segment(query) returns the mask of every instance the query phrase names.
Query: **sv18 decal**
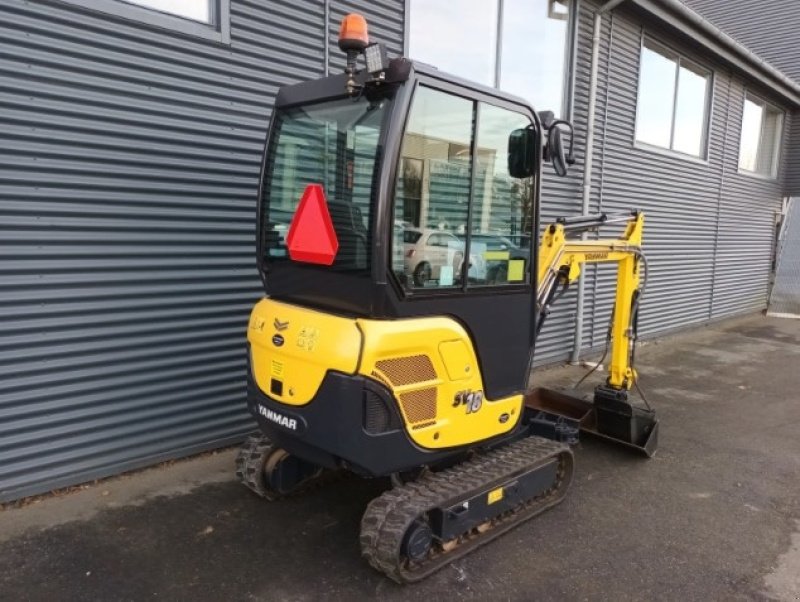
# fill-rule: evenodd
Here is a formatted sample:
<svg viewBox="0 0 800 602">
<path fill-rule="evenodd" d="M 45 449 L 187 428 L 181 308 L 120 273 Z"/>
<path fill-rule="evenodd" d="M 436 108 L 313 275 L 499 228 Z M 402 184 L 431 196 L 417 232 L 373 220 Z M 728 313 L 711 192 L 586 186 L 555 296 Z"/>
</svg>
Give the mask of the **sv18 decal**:
<svg viewBox="0 0 800 602">
<path fill-rule="evenodd" d="M 467 414 L 474 413 L 481 409 L 483 401 L 483 391 L 474 391 L 466 390 L 456 393 L 454 400 L 453 407 L 457 407 L 460 405 L 465 405 Z"/>
</svg>

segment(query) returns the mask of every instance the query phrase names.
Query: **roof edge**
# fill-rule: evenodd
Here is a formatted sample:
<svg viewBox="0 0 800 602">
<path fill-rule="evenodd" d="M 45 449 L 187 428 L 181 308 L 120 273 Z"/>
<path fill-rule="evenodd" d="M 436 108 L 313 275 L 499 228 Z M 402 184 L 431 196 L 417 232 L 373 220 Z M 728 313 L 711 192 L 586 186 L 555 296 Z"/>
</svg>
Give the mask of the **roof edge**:
<svg viewBox="0 0 800 602">
<path fill-rule="evenodd" d="M 796 107 L 800 105 L 800 84 L 758 56 L 748 48 L 678 0 L 629 0 L 634 4 L 655 17 L 694 39 L 721 58 L 769 89 L 777 93 Z"/>
</svg>

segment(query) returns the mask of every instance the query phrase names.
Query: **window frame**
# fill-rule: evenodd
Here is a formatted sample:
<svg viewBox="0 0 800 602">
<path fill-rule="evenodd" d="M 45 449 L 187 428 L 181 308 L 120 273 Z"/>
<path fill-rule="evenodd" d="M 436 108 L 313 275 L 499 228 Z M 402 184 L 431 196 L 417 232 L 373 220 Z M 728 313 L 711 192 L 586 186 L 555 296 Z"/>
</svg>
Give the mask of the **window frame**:
<svg viewBox="0 0 800 602">
<path fill-rule="evenodd" d="M 227 45 L 231 44 L 230 29 L 230 0 L 208 0 L 211 7 L 211 13 L 209 22 L 205 23 L 158 10 L 158 9 L 135 4 L 121 0 L 58 0 L 62 3 L 140 23 L 153 27 L 172 31 L 181 34 Z"/>
<path fill-rule="evenodd" d="M 716 74 L 714 70 L 702 62 L 689 57 L 685 54 L 660 41 L 643 31 L 640 40 L 638 71 L 636 80 L 637 84 L 636 107 L 634 122 L 632 148 L 664 155 L 702 164 L 708 164 L 709 158 L 711 131 L 714 103 L 715 78 Z M 672 110 L 670 125 L 670 147 L 665 147 L 637 139 L 637 131 L 640 118 L 640 114 L 642 87 L 641 75 L 642 65 L 642 58 L 645 48 L 676 62 Z M 703 127 L 701 143 L 701 155 L 696 155 L 672 148 L 674 144 L 677 103 L 681 63 L 685 63 L 694 67 L 694 71 L 705 71 L 707 75 L 708 86 L 703 108 Z"/>
<path fill-rule="evenodd" d="M 745 87 L 743 90 L 741 115 L 739 123 L 739 144 L 737 148 L 737 173 L 742 175 L 770 181 L 777 180 L 780 169 L 781 150 L 782 150 L 785 125 L 786 112 L 775 104 L 770 102 L 763 96 Z M 744 119 L 744 107 L 747 99 L 763 107 L 765 118 L 769 108 L 780 116 L 779 134 L 776 138 L 772 153 L 772 160 L 770 172 L 766 173 L 742 168 L 740 158 L 742 139 L 742 131 Z M 757 155 L 760 150 L 764 135 L 764 131 L 766 124 L 766 119 L 762 119 L 757 146 Z"/>
<path fill-rule="evenodd" d="M 559 118 L 571 121 L 574 117 L 574 94 L 576 85 L 577 71 L 576 65 L 577 61 L 579 37 L 578 32 L 578 13 L 581 7 L 581 0 L 567 0 L 569 10 L 564 47 L 565 60 L 564 77 L 561 83 L 562 91 L 562 99 Z M 490 86 L 498 91 L 502 91 L 500 84 L 500 64 L 502 55 L 503 33 L 502 22 L 504 9 L 502 0 L 498 0 L 497 27 L 495 46 L 495 60 L 493 77 Z M 412 0 L 403 0 L 404 14 L 403 55 L 409 58 L 410 42 L 411 12 Z M 546 107 L 536 107 L 529 99 L 524 99 L 528 105 L 532 106 L 536 110 L 551 110 Z"/>
</svg>

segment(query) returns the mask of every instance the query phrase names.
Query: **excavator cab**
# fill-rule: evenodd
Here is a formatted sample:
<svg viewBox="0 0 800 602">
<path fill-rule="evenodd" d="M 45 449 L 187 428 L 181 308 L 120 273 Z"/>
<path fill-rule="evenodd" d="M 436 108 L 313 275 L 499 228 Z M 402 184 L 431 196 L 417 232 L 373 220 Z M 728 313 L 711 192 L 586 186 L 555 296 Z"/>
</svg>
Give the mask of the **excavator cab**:
<svg viewBox="0 0 800 602">
<path fill-rule="evenodd" d="M 364 318 L 387 319 L 450 315 L 467 327 L 481 366 L 487 398 L 495 399 L 523 390 L 534 341 L 535 266 L 535 232 L 538 219 L 538 177 L 543 130 L 537 115 L 521 100 L 443 74 L 430 67 L 395 58 L 377 77 L 364 71 L 356 74 L 357 93 L 347 93 L 348 76 L 343 74 L 282 89 L 278 95 L 265 158 L 260 196 L 258 260 L 266 291 L 272 299 L 333 313 Z M 511 175 L 509 167 L 522 170 L 523 177 Z M 512 241 L 524 239 L 522 247 Z"/>
<path fill-rule="evenodd" d="M 257 261 L 266 296 L 254 306 L 248 328 L 249 354 L 248 404 L 264 435 L 247 441 L 237 459 L 237 475 L 250 489 L 269 499 L 296 492 L 331 470 L 345 469 L 366 477 L 391 476 L 396 488 L 371 503 L 362 521 L 361 548 L 371 564 L 399 582 L 414 581 L 562 499 L 572 475 L 572 454 L 563 436 L 548 436 L 547 428 L 569 421 L 544 393 L 525 395 L 538 329 L 560 280 L 572 281 L 580 271 L 563 264 L 603 258 L 603 252 L 569 251 L 561 228 L 548 231 L 547 263 L 540 265 L 539 234 L 540 177 L 544 159 L 562 176 L 573 155 L 563 150 L 560 127 L 571 131 L 570 124 L 536 112 L 523 100 L 400 57 L 389 61 L 380 44 L 369 44 L 364 18 L 350 14 L 342 23 L 340 46 L 347 58 L 345 72 L 279 89 L 268 134 L 258 196 Z M 631 254 L 641 235 L 642 217 L 637 213 L 629 235 L 608 258 L 625 260 L 626 287 L 638 284 L 638 255 Z M 633 371 L 622 368 L 612 390 L 629 387 Z M 425 482 L 426 495 L 407 481 Z M 357 69 L 362 55 L 367 68 Z"/>
<path fill-rule="evenodd" d="M 259 365 L 284 366 L 264 378 L 257 390 L 277 397 L 283 411 L 311 411 L 310 397 L 298 394 L 310 380 L 307 363 L 328 362 L 326 378 L 355 371 L 352 365 L 360 359 L 365 391 L 374 385 L 390 388 L 384 423 L 403 422 L 413 445 L 440 450 L 484 442 L 513 431 L 522 413 L 522 398 L 535 339 L 536 236 L 543 126 L 539 118 L 525 102 L 404 59 L 394 59 L 379 72 L 346 73 L 285 88 L 278 93 L 264 160 L 258 224 L 258 264 L 268 297 L 253 319 L 264 327 L 262 339 L 254 340 L 251 323 L 251 356 Z M 339 364 L 305 349 L 329 337 L 324 321 L 348 322 L 356 332 L 353 345 L 362 352 Z M 394 472 L 419 462 L 419 453 L 409 453 L 405 462 L 365 467 L 354 457 L 349 462 L 371 474 Z M 475 417 L 456 407 L 458 396 L 477 400 Z M 290 319 L 301 307 L 307 315 Z M 362 430 L 360 423 L 346 428 Z M 288 322 L 286 331 L 275 329 Z"/>
</svg>

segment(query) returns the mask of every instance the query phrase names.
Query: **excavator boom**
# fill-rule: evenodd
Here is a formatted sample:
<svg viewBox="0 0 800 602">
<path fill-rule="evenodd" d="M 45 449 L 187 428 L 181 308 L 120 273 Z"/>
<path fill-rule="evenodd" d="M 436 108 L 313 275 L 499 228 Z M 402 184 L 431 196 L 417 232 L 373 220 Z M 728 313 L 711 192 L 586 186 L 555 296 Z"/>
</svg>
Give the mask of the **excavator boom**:
<svg viewBox="0 0 800 602">
<path fill-rule="evenodd" d="M 607 382 L 597 387 L 592 402 L 544 388 L 536 389 L 526 397 L 526 405 L 553 414 L 552 420 L 576 421 L 581 430 L 636 448 L 650 456 L 656 452 L 658 423 L 651 409 L 635 406 L 628 401 L 628 392 L 636 383 L 638 376 L 634 367 L 635 347 L 638 323 L 638 310 L 646 279 L 646 269 L 642 279 L 642 266 L 646 266 L 646 259 L 641 247 L 644 222 L 644 213 L 633 211 L 626 214 L 584 216 L 562 219 L 547 227 L 540 244 L 537 298 L 538 320 L 537 329 L 541 329 L 554 301 L 581 275 L 583 265 L 597 263 L 617 263 L 616 295 L 607 340 L 611 352 Z M 619 238 L 590 240 L 569 238 L 601 227 L 620 223 L 625 224 L 625 231 Z"/>
</svg>

